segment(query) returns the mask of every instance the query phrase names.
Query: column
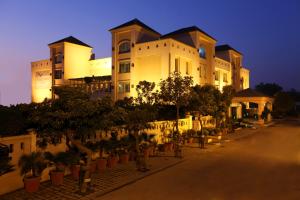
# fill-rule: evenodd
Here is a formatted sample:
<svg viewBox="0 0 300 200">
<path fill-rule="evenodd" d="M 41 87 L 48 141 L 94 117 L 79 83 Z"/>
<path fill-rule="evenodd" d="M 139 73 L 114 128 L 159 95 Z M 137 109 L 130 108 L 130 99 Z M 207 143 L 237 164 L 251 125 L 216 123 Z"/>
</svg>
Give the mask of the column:
<svg viewBox="0 0 300 200">
<path fill-rule="evenodd" d="M 264 121 L 261 116 L 263 111 L 264 111 L 265 103 L 258 103 L 258 114 L 257 112 L 258 116 L 258 123 L 260 124 L 264 124 Z"/>
</svg>

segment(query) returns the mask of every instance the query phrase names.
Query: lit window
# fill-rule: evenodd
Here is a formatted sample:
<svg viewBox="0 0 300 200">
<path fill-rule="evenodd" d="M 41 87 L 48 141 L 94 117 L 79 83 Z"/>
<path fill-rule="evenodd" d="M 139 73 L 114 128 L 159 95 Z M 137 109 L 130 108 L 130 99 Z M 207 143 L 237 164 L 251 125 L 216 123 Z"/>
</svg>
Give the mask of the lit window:
<svg viewBox="0 0 300 200">
<path fill-rule="evenodd" d="M 121 93 L 126 93 L 130 92 L 130 83 L 128 82 L 119 82 L 118 87 L 118 92 Z"/>
<path fill-rule="evenodd" d="M 204 47 L 200 47 L 199 50 L 199 54 L 201 58 L 206 58 L 206 51 Z"/>
<path fill-rule="evenodd" d="M 191 74 L 191 63 L 190 62 L 186 62 L 186 74 L 189 75 Z"/>
<path fill-rule="evenodd" d="M 129 73 L 130 71 L 130 62 L 120 62 L 119 67 L 119 73 Z"/>
<path fill-rule="evenodd" d="M 128 41 L 124 41 L 126 42 L 122 42 L 119 46 L 119 53 L 126 53 L 130 52 L 130 42 Z"/>
<path fill-rule="evenodd" d="M 57 79 L 62 79 L 63 73 L 64 72 L 60 69 L 61 70 L 55 70 L 54 73 L 54 78 Z"/>
<path fill-rule="evenodd" d="M 220 80 L 220 71 L 215 71 L 215 80 L 218 81 Z"/>
<path fill-rule="evenodd" d="M 223 76 L 223 82 L 228 82 L 227 75 L 227 73 L 224 73 Z"/>
<path fill-rule="evenodd" d="M 175 61 L 175 72 L 180 72 L 179 68 L 180 66 L 179 58 L 176 58 Z"/>
</svg>

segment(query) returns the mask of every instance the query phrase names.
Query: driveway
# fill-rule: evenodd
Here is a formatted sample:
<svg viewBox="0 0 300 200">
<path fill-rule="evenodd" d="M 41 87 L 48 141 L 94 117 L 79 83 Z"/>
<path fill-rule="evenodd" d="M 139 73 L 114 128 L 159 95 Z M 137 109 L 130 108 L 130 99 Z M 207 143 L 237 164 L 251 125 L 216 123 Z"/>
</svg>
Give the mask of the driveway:
<svg viewBox="0 0 300 200">
<path fill-rule="evenodd" d="M 285 199 L 283 200 L 300 199 L 300 122 L 295 120 L 284 121 L 271 127 L 262 128 L 258 130 L 247 130 L 255 132 L 250 136 L 240 140 L 224 143 L 221 147 L 216 148 L 212 151 L 206 151 L 196 148 L 186 148 L 186 161 L 180 164 L 124 187 L 99 198 L 102 200 L 116 199 L 125 200 L 164 200 L 168 199 L 177 200 L 181 199 L 196 200 L 260 200 L 258 199 L 270 200 Z"/>
</svg>

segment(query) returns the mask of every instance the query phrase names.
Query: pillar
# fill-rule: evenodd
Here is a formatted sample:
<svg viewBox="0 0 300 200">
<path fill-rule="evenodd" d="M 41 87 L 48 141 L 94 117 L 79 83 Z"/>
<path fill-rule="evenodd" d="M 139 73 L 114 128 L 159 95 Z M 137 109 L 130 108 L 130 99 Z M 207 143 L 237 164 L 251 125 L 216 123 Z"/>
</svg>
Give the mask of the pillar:
<svg viewBox="0 0 300 200">
<path fill-rule="evenodd" d="M 237 109 L 237 119 L 241 119 L 242 117 L 242 106 L 240 105 L 236 107 Z"/>
<path fill-rule="evenodd" d="M 265 104 L 263 103 L 258 103 L 258 114 L 257 112 L 258 116 L 258 123 L 260 124 L 264 124 L 264 121 L 261 116 L 264 110 Z"/>
</svg>

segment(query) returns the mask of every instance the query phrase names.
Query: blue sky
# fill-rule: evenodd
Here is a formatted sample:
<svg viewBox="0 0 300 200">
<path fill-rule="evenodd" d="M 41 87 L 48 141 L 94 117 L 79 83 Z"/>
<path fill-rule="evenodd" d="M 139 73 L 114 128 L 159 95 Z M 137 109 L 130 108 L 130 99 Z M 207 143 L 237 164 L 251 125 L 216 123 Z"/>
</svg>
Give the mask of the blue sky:
<svg viewBox="0 0 300 200">
<path fill-rule="evenodd" d="M 199 0 L 159 0 L 123 0 L 108 1 L 84 0 L 0 0 L 0 104 L 8 105 L 24 102 L 29 103 L 31 98 L 30 86 L 30 62 L 50 57 L 47 44 L 71 35 L 94 47 L 97 58 L 111 55 L 111 37 L 108 29 L 135 18 L 139 19 L 162 34 L 173 31 L 179 28 L 196 25 L 217 39 L 219 44 L 227 43 L 244 54 L 244 65 L 251 70 L 251 87 L 260 82 L 277 82 L 286 89 L 295 88 L 300 90 L 300 0 L 254 0 L 250 1 L 224 0 L 205 1 Z"/>
</svg>

